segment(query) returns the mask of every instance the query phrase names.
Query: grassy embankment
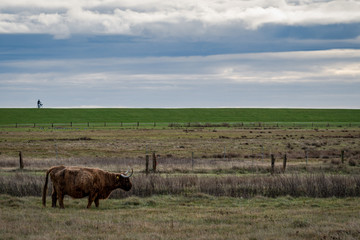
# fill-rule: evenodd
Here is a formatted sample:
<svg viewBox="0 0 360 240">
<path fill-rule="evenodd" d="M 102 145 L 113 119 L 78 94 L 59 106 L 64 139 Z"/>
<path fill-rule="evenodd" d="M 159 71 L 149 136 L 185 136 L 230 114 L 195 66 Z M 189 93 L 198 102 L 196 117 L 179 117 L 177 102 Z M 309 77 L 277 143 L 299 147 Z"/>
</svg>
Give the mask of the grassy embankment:
<svg viewBox="0 0 360 240">
<path fill-rule="evenodd" d="M 35 123 L 39 124 L 64 123 L 105 123 L 118 123 L 122 122 L 127 123 L 133 123 L 137 122 L 146 123 L 171 123 L 175 122 L 180 123 L 194 123 L 198 122 L 205 123 L 220 123 L 261 122 L 308 122 L 353 123 L 360 122 L 360 110 L 338 109 L 248 109 L 240 108 L 198 109 L 6 109 L 4 108 L 0 110 L 0 125 L 13 124 L 30 124 Z"/>
</svg>

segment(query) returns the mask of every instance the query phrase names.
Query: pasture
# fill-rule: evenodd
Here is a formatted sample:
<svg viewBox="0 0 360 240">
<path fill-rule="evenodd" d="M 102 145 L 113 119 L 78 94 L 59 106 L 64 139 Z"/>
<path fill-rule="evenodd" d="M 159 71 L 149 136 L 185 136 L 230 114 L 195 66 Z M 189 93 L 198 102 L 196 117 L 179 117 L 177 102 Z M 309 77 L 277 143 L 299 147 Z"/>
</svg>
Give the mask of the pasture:
<svg viewBox="0 0 360 240">
<path fill-rule="evenodd" d="M 346 122 L 360 122 L 356 113 L 342 119 L 328 116 L 323 127 L 298 127 L 291 124 L 286 127 L 275 124 L 265 125 L 232 125 L 222 124 L 234 120 L 195 119 L 191 118 L 175 122 L 217 122 L 221 124 L 185 124 L 165 125 L 96 127 L 53 127 L 48 124 L 58 117 L 51 115 L 39 120 L 45 126 L 16 128 L 2 116 L 2 123 L 12 125 L 0 128 L 0 236 L 6 239 L 85 239 L 297 239 L 358 239 L 360 235 L 360 134 L 360 128 L 355 124 L 336 124 L 332 127 L 327 127 L 327 123 Z M 100 200 L 100 208 L 86 209 L 87 199 L 65 199 L 65 210 L 52 209 L 49 196 L 46 209 L 41 206 L 41 191 L 45 178 L 45 169 L 58 164 L 96 167 L 115 172 L 127 170 L 128 166 L 134 168 L 133 189 L 127 193 L 117 189 L 108 200 Z M 149 155 L 150 173 L 146 176 L 145 169 L 146 155 Z M 25 169 L 19 170 L 19 151 L 21 151 Z M 156 122 L 155 118 L 145 120 L 134 118 L 126 121 Z M 157 161 L 156 173 L 152 172 L 153 152 Z M 271 170 L 271 154 L 275 159 L 275 167 Z M 283 164 L 285 154 L 287 159 L 285 170 Z M 327 116 L 324 111 L 318 117 Z M 22 123 L 35 122 L 28 119 Z M 83 117 L 79 122 L 86 122 Z M 65 120 L 59 118 L 59 123 Z"/>
<path fill-rule="evenodd" d="M 220 123 L 263 122 L 283 122 L 287 123 L 301 122 L 348 123 L 360 123 L 360 110 L 356 109 L 275 109 L 230 108 L 209 108 L 163 109 L 130 109 L 126 108 L 112 109 L 47 109 L 22 109 L 0 108 L 0 125 L 29 124 L 37 123 L 38 124 L 45 124 L 60 123 L 64 124 L 75 123 L 118 123 L 122 122 L 127 123 L 134 123 L 138 122 L 145 123 Z"/>
<path fill-rule="evenodd" d="M 279 240 L 292 239 L 358 239 L 360 232 L 358 198 L 293 198 L 289 197 L 271 198 L 256 197 L 248 199 L 225 197 L 217 197 L 206 195 L 189 195 L 179 196 L 163 195 L 144 198 L 132 197 L 124 199 L 111 199 L 104 201 L 99 209 L 85 209 L 86 199 L 78 200 L 67 199 L 65 203 L 66 209 L 42 208 L 40 197 L 16 197 L 5 195 L 0 195 L 0 233 L 2 239 L 195 239 L 275 239 Z"/>
</svg>

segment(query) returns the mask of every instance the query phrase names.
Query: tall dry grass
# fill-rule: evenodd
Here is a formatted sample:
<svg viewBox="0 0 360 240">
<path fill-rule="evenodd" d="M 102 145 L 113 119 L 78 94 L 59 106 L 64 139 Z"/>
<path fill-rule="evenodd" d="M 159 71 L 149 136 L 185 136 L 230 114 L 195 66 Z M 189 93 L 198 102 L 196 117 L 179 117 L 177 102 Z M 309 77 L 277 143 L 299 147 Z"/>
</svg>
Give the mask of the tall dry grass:
<svg viewBox="0 0 360 240">
<path fill-rule="evenodd" d="M 134 188 L 129 194 L 137 196 L 150 196 L 154 194 L 175 194 L 202 193 L 217 196 L 241 197 L 246 198 L 257 196 L 275 197 L 288 195 L 296 197 L 304 196 L 309 197 L 351 197 L 360 196 L 360 176 L 344 176 L 332 175 L 328 176 L 322 174 L 318 175 L 289 175 L 242 177 L 237 176 L 217 177 L 182 176 L 174 177 L 148 176 L 141 175 L 133 179 L 134 184 Z"/>
<path fill-rule="evenodd" d="M 0 176 L 0 194 L 7 194 L 9 195 L 21 197 L 26 196 L 41 196 L 42 191 L 42 187 L 44 183 L 45 177 L 36 176 L 22 173 L 15 173 L 15 174 L 7 176 Z"/>
<path fill-rule="evenodd" d="M 131 191 L 127 192 L 119 190 L 115 191 L 111 196 L 113 198 L 121 198 L 133 196 L 144 197 L 155 195 L 176 195 L 199 194 L 206 194 L 216 196 L 223 196 L 249 198 L 256 196 L 275 197 L 282 196 L 326 198 L 327 197 L 360 197 L 360 175 L 327 175 L 321 174 L 291 175 L 259 176 L 211 176 L 207 177 L 194 175 L 170 176 L 136 174 L 132 179 L 133 187 Z M 26 173 L 17 173 L 7 176 L 0 176 L 0 194 L 6 194 L 16 196 L 41 196 L 42 187 L 46 176 L 31 175 Z"/>
</svg>

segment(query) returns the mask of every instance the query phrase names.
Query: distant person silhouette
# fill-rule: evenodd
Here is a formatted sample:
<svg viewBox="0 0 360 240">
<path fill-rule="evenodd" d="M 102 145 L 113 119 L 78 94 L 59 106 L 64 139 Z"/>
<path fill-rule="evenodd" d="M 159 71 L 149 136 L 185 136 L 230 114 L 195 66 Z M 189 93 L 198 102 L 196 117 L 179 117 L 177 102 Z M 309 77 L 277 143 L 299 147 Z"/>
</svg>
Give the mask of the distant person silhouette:
<svg viewBox="0 0 360 240">
<path fill-rule="evenodd" d="M 37 102 L 37 107 L 40 108 L 43 106 L 43 105 L 39 99 Z"/>
</svg>

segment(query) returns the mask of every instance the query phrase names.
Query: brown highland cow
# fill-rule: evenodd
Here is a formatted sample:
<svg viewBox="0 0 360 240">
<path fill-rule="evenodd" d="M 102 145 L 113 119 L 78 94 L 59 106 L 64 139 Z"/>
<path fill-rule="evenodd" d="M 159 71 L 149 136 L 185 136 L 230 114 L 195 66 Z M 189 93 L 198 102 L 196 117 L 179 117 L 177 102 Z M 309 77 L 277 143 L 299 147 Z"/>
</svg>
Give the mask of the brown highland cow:
<svg viewBox="0 0 360 240">
<path fill-rule="evenodd" d="M 99 205 L 99 199 L 107 199 L 113 190 L 120 188 L 126 191 L 130 190 L 132 186 L 130 179 L 133 173 L 133 170 L 129 176 L 128 171 L 124 174 L 120 173 L 111 173 L 98 169 L 90 168 L 74 167 L 56 166 L 49 169 L 46 174 L 45 183 L 43 190 L 42 200 L 43 206 L 46 206 L 46 199 L 48 180 L 48 176 L 50 173 L 50 177 L 53 184 L 52 201 L 52 207 L 56 207 L 56 201 L 59 200 L 60 209 L 65 207 L 63 201 L 64 195 L 68 195 L 74 198 L 82 198 L 88 196 L 88 203 L 87 208 L 90 208 L 93 201 L 94 201 L 97 208 Z"/>
</svg>

